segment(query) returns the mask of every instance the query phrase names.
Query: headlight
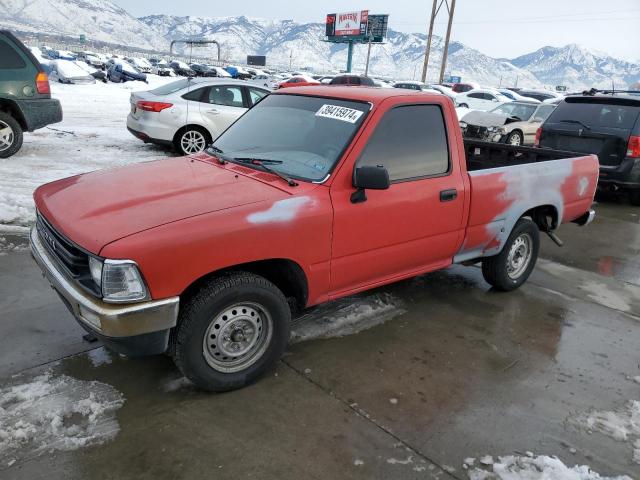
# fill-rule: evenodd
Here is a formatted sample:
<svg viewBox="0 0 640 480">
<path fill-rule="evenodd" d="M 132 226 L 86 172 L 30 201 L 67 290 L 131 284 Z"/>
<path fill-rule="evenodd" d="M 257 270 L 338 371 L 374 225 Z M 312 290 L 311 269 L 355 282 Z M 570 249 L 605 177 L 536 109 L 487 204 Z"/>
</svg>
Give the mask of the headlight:
<svg viewBox="0 0 640 480">
<path fill-rule="evenodd" d="M 102 284 L 102 278 L 103 264 L 101 260 L 97 258 L 89 256 L 89 263 L 90 273 L 92 278 L 96 285 L 100 288 Z"/>
<path fill-rule="evenodd" d="M 487 129 L 488 132 L 492 133 L 496 131 L 497 131 L 497 127 L 493 126 L 489 127 Z"/>
<path fill-rule="evenodd" d="M 464 129 L 465 128 L 467 127 L 467 123 L 465 122 L 461 122 L 463 121 L 459 122 L 460 128 Z"/>
<path fill-rule="evenodd" d="M 132 302 L 144 300 L 148 297 L 148 292 L 145 283 L 135 262 L 128 260 L 114 260 L 106 259 L 102 265 L 101 288 L 104 302 L 121 303 Z"/>
</svg>

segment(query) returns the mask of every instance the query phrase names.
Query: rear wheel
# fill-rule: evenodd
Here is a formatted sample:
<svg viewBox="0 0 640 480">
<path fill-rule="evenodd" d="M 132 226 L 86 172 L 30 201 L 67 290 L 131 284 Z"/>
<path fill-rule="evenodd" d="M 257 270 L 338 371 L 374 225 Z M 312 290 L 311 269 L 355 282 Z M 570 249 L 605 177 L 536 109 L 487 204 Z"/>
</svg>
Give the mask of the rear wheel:
<svg viewBox="0 0 640 480">
<path fill-rule="evenodd" d="M 0 158 L 8 158 L 18 152 L 22 145 L 23 141 L 23 132 L 20 125 L 13 116 L 6 112 L 0 110 Z"/>
<path fill-rule="evenodd" d="M 516 130 L 511 132 L 510 132 L 508 136 L 507 135 L 506 143 L 510 145 L 517 146 L 519 146 L 523 144 L 523 137 L 522 133 Z"/>
<path fill-rule="evenodd" d="M 172 336 L 171 353 L 177 366 L 187 378 L 204 390 L 215 391 L 225 391 L 240 388 L 252 382 L 271 368 L 283 354 L 289 339 L 291 312 L 283 293 L 273 284 L 261 276 L 244 272 L 234 272 L 215 279 L 206 285 L 181 307 L 179 322 Z"/>
<path fill-rule="evenodd" d="M 507 291 L 513 290 L 519 287 L 528 279 L 536 263 L 539 249 L 539 230 L 537 226 L 531 219 L 521 218 L 514 227 L 501 252 L 496 256 L 485 258 L 482 262 L 482 272 L 485 280 L 498 290 Z"/>
<path fill-rule="evenodd" d="M 630 203 L 635 206 L 640 206 L 640 190 L 633 190 L 629 192 Z"/>
<path fill-rule="evenodd" d="M 193 126 L 189 126 L 182 130 L 177 136 L 175 142 L 176 149 L 181 153 L 185 155 L 195 154 L 201 152 L 212 142 L 209 134 L 204 128 Z"/>
</svg>

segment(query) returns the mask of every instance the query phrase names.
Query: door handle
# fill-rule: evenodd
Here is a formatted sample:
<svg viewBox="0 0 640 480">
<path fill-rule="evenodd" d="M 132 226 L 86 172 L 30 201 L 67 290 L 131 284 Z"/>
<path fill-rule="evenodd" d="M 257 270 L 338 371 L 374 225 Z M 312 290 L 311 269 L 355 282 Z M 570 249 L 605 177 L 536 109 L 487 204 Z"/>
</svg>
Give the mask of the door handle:
<svg viewBox="0 0 640 480">
<path fill-rule="evenodd" d="M 452 201 L 456 199 L 457 197 L 457 190 L 455 189 L 448 189 L 440 192 L 440 201 L 443 202 Z"/>
<path fill-rule="evenodd" d="M 217 114 L 221 113 L 220 112 L 219 110 L 215 109 L 211 109 L 207 110 L 208 113 Z"/>
</svg>

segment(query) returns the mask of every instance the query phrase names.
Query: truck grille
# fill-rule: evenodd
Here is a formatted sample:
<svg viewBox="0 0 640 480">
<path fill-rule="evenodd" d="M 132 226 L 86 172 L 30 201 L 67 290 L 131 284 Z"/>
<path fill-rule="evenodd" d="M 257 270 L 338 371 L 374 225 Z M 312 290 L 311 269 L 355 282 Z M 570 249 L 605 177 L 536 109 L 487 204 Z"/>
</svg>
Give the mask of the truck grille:
<svg viewBox="0 0 640 480">
<path fill-rule="evenodd" d="M 39 236 L 48 253 L 56 262 L 62 273 L 74 280 L 87 291 L 96 296 L 100 296 L 100 291 L 91 276 L 89 268 L 89 255 L 83 250 L 67 239 L 55 229 L 38 213 L 37 215 L 36 228 Z"/>
<path fill-rule="evenodd" d="M 484 139 L 486 135 L 487 131 L 487 128 L 474 125 L 467 125 L 465 132 L 465 137 L 471 138 Z"/>
</svg>

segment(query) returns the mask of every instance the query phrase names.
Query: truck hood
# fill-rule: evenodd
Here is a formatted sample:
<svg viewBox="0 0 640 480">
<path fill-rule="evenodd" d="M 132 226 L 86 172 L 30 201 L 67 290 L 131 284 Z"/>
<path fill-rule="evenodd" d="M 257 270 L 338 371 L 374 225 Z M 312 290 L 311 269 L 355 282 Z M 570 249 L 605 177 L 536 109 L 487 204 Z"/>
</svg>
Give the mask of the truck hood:
<svg viewBox="0 0 640 480">
<path fill-rule="evenodd" d="M 57 229 L 68 238 L 91 253 L 98 254 L 104 246 L 118 239 L 158 226 L 198 215 L 272 199 L 277 200 L 288 196 L 288 192 L 234 170 L 238 166 L 227 164 L 227 168 L 189 157 L 181 157 L 137 164 L 125 167 L 88 173 L 53 182 L 39 187 L 34 194 L 36 206 L 41 214 Z"/>
<path fill-rule="evenodd" d="M 516 120 L 504 115 L 489 112 L 475 111 L 471 111 L 460 120 L 469 124 L 482 127 L 501 126 Z"/>
</svg>

